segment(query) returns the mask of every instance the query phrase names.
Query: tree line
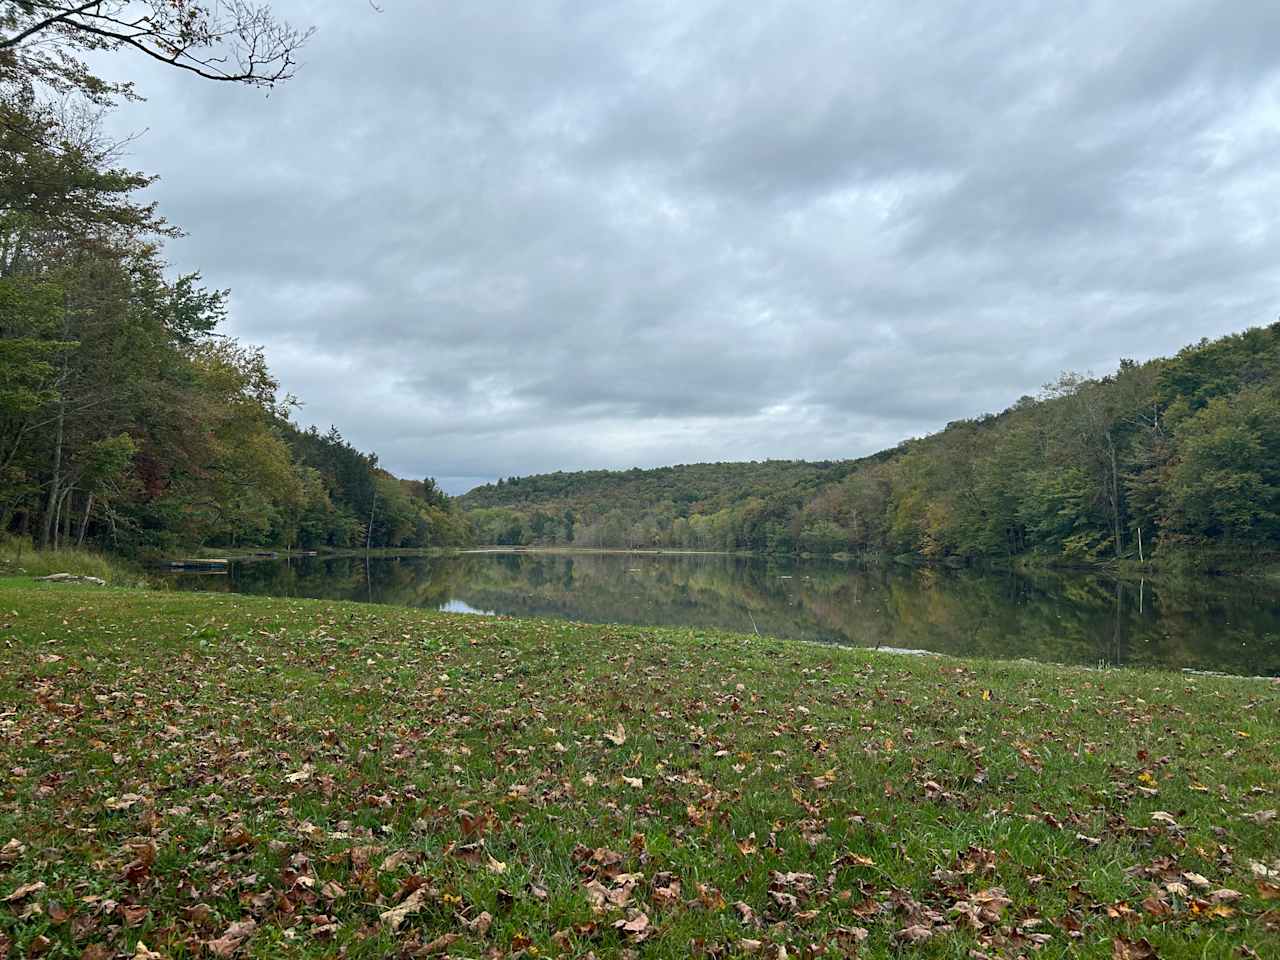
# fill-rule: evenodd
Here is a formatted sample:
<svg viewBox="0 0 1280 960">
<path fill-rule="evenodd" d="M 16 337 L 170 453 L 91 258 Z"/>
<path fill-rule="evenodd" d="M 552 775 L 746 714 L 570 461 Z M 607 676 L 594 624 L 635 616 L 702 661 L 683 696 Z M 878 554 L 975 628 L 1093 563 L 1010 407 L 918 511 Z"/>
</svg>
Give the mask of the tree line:
<svg viewBox="0 0 1280 960">
<path fill-rule="evenodd" d="M 336 430 L 300 429 L 289 420 L 295 400 L 282 395 L 262 352 L 218 332 L 227 310 L 227 291 L 206 287 L 198 273 L 174 276 L 163 258 L 163 242 L 178 231 L 137 195 L 155 178 L 121 166 L 118 146 L 103 135 L 102 116 L 131 89 L 105 83 L 89 73 L 80 54 L 89 49 L 128 47 L 214 78 L 260 85 L 288 77 L 302 33 L 271 19 L 265 8 L 215 7 L 169 2 L 142 6 L 145 15 L 119 20 L 121 4 L 0 3 L 0 534 L 29 538 L 42 547 L 94 545 L 141 557 L 201 545 L 316 547 L 420 546 L 457 541 L 470 529 L 433 481 L 401 481 L 380 467 L 376 455 L 355 450 Z"/>
<path fill-rule="evenodd" d="M 1185 347 L 1176 356 L 1140 363 L 1124 359 L 1114 373 L 1101 377 L 1065 374 L 1035 397 L 1025 396 L 1004 412 L 951 423 L 945 429 L 863 460 L 821 465 L 779 461 L 515 478 L 468 493 L 462 499 L 480 541 L 831 554 L 871 554 L 950 562 L 1017 558 L 1072 563 L 1150 560 L 1155 555 L 1256 554 L 1280 550 L 1280 323 Z M 693 481 L 713 475 L 714 484 Z"/>
</svg>

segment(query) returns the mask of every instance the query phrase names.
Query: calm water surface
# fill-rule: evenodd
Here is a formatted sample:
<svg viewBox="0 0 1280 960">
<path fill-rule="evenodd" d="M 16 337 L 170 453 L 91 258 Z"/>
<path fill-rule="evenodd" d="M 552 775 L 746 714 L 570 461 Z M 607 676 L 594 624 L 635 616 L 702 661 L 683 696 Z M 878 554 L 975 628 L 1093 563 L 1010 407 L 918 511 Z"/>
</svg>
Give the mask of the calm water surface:
<svg viewBox="0 0 1280 960">
<path fill-rule="evenodd" d="M 1066 663 L 1161 666 L 1254 675 L 1280 676 L 1280 609 L 1273 584 L 1235 579 L 1201 578 L 1124 583 L 1085 575 L 1020 575 L 962 570 L 868 567 L 820 561 L 789 561 L 713 556 L 475 553 L 456 556 L 263 560 L 235 563 L 226 575 L 174 575 L 178 588 L 400 604 L 462 613 L 563 618 L 591 622 L 720 629 L 855 646 L 923 649 L 961 656 L 1032 659 Z"/>
</svg>

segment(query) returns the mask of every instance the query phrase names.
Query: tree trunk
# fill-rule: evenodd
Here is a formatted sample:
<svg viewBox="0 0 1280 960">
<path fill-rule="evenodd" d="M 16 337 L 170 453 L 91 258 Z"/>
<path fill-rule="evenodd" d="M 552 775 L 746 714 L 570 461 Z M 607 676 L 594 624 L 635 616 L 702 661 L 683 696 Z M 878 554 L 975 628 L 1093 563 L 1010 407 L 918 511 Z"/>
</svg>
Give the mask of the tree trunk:
<svg viewBox="0 0 1280 960">
<path fill-rule="evenodd" d="M 1110 497 L 1112 508 L 1114 541 L 1116 558 L 1120 560 L 1122 553 L 1122 538 L 1118 481 L 1118 471 L 1115 447 L 1110 431 L 1106 431 L 1106 437 L 1110 459 L 1111 473 L 1111 486 Z"/>
<path fill-rule="evenodd" d="M 74 487 L 70 487 L 66 492 L 63 506 L 60 511 L 63 518 L 63 533 L 61 541 L 65 547 L 69 542 L 71 537 L 72 523 L 72 510 L 74 503 Z"/>
<path fill-rule="evenodd" d="M 57 419 L 56 420 L 54 454 L 49 492 L 42 528 L 40 543 L 41 549 L 49 547 L 54 530 L 55 513 L 60 500 L 61 466 L 63 448 L 65 413 L 65 399 L 60 399 Z"/>
<path fill-rule="evenodd" d="M 68 358 L 65 348 L 62 352 L 61 370 L 58 380 L 58 410 L 55 429 L 55 445 L 48 500 L 42 526 L 40 546 L 46 549 L 49 545 L 51 536 L 56 534 L 56 530 L 53 526 L 55 510 L 59 502 L 60 494 L 66 408 L 66 392 L 68 373 Z M 66 342 L 69 331 L 69 320 L 66 299 L 64 294 L 62 326 L 62 339 Z"/>
<path fill-rule="evenodd" d="M 89 494 L 86 501 L 85 509 L 76 541 L 77 548 L 81 547 L 83 543 L 94 502 L 94 494 Z"/>
</svg>

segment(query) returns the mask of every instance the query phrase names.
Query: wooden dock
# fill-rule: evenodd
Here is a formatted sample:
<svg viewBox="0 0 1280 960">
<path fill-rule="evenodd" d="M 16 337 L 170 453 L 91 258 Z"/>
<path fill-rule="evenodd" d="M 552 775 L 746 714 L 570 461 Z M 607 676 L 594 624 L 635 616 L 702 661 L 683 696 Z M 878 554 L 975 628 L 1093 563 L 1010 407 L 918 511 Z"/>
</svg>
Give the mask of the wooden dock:
<svg viewBox="0 0 1280 960">
<path fill-rule="evenodd" d="M 229 565 L 229 560 L 225 558 L 186 558 L 182 559 L 171 560 L 166 563 L 167 567 L 171 569 L 216 570 L 225 570 Z"/>
</svg>

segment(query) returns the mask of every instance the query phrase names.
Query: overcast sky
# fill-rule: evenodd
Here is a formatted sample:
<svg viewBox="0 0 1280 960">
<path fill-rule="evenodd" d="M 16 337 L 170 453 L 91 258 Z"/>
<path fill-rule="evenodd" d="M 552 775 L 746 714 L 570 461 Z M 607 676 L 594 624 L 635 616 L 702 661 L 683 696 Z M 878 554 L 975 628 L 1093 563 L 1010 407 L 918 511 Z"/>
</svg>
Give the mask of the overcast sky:
<svg viewBox="0 0 1280 960">
<path fill-rule="evenodd" d="M 961 417 L 1002 409 L 1068 369 L 1106 373 L 1122 358 L 1169 354 L 1190 341 L 1275 320 L 1280 262 L 1280 4 L 1244 2 L 956 3 L 785 2 L 383 0 L 381 14 L 359 0 L 272 3 L 288 19 L 318 28 L 296 77 L 270 94 L 203 81 L 120 54 L 110 61 L 149 98 L 114 115 L 113 130 L 144 133 L 130 148 L 130 164 L 163 177 L 150 193 L 190 236 L 169 246 L 172 263 L 232 292 L 231 334 L 263 346 L 284 388 L 304 399 L 301 422 L 332 425 L 400 476 L 437 475 L 455 492 L 480 479 L 553 470 L 772 457 L 839 458 L 865 454 Z"/>
</svg>

